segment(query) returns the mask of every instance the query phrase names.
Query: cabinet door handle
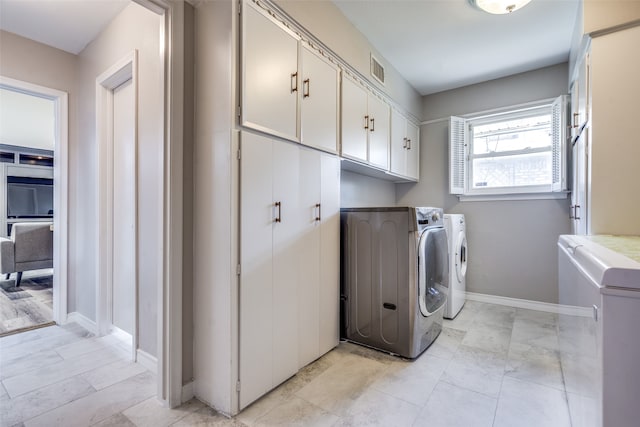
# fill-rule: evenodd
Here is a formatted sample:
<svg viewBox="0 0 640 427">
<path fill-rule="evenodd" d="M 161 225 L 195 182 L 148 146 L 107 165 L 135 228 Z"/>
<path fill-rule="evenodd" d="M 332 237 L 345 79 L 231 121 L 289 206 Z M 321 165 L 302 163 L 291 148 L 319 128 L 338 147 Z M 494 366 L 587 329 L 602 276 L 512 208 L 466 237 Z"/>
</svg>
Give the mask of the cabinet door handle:
<svg viewBox="0 0 640 427">
<path fill-rule="evenodd" d="M 599 308 L 598 306 L 594 304 L 592 307 L 593 307 L 593 315 L 594 321 L 598 322 L 599 318 Z"/>
<path fill-rule="evenodd" d="M 306 98 L 310 96 L 310 79 L 305 79 L 303 82 L 303 98 Z"/>
<path fill-rule="evenodd" d="M 411 139 L 407 139 L 408 143 L 407 149 L 410 150 L 411 150 L 412 146 L 412 142 Z"/>
<path fill-rule="evenodd" d="M 573 113 L 573 127 L 576 128 L 580 125 L 578 125 L 579 114 L 580 113 Z"/>
<path fill-rule="evenodd" d="M 570 219 L 575 219 L 574 210 L 574 205 L 571 205 L 570 208 Z"/>
<path fill-rule="evenodd" d="M 291 93 L 297 92 L 298 90 L 298 78 L 297 80 L 298 73 L 296 72 L 291 74 Z"/>
<path fill-rule="evenodd" d="M 374 132 L 375 130 L 375 119 L 373 118 L 369 119 L 371 120 L 371 130 L 369 131 Z"/>
<path fill-rule="evenodd" d="M 407 143 L 408 139 L 405 137 L 404 139 L 403 137 L 404 145 L 403 143 L 403 148 L 406 149 L 407 147 Z"/>
<path fill-rule="evenodd" d="M 364 117 L 364 123 L 365 121 L 364 129 L 369 129 L 369 116 L 367 115 L 365 116 Z"/>
<path fill-rule="evenodd" d="M 321 221 L 321 204 L 319 203 L 315 205 L 315 206 L 317 210 L 317 216 L 315 217 L 315 221 Z"/>
<path fill-rule="evenodd" d="M 275 217 L 274 222 L 278 223 L 282 222 L 281 215 L 281 207 L 282 203 L 279 201 L 277 202 L 275 202 L 275 207 L 277 211 L 277 213 Z"/>
<path fill-rule="evenodd" d="M 578 220 L 582 219 L 578 216 L 578 208 L 580 208 L 580 205 L 575 205 L 574 208 L 574 219 Z"/>
</svg>

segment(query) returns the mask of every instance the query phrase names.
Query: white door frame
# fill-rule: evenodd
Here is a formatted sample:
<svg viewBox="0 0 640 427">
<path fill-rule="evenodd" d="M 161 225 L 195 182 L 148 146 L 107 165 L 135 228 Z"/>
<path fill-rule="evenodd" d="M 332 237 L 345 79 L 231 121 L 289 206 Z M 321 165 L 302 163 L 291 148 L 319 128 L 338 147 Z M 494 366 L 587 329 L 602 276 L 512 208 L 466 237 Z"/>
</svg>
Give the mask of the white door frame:
<svg viewBox="0 0 640 427">
<path fill-rule="evenodd" d="M 96 139 L 98 148 L 98 283 L 96 298 L 96 319 L 98 335 L 110 334 L 114 330 L 113 321 L 113 214 L 113 201 L 114 197 L 113 176 L 114 167 L 113 134 L 114 119 L 113 114 L 114 90 L 128 80 L 132 81 L 134 96 L 134 180 L 132 184 L 134 188 L 134 237 L 135 243 L 133 308 L 134 312 L 132 338 L 132 360 L 137 360 L 138 336 L 138 234 L 137 201 L 138 115 L 138 53 L 135 49 L 96 78 Z"/>
<path fill-rule="evenodd" d="M 0 87 L 51 100 L 54 102 L 55 125 L 54 158 L 54 216 L 53 249 L 54 257 L 53 266 L 54 270 L 53 281 L 53 320 L 60 325 L 67 322 L 67 282 L 68 250 L 68 104 L 68 94 L 62 91 L 6 77 L 0 75 Z"/>
<path fill-rule="evenodd" d="M 158 291 L 158 332 L 157 365 L 158 381 L 157 398 L 170 407 L 179 406 L 182 402 L 182 324 L 183 218 L 183 148 L 184 72 L 184 2 L 172 0 L 132 0 L 165 18 L 161 33 L 161 45 L 163 53 L 164 109 L 163 172 L 162 192 L 163 196 L 163 207 L 161 227 L 158 231 L 163 237 L 162 259 L 158 264 L 158 274 L 160 285 Z"/>
</svg>

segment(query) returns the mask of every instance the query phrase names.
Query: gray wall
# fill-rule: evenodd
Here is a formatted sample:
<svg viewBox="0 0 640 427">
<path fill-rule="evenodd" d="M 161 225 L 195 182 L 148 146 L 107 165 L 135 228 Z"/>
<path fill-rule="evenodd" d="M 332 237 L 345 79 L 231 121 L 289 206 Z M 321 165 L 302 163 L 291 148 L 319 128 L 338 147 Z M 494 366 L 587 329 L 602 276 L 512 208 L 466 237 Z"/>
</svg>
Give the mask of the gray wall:
<svg viewBox="0 0 640 427">
<path fill-rule="evenodd" d="M 401 205 L 427 205 L 442 206 L 446 212 L 465 214 L 467 222 L 467 236 L 469 247 L 469 261 L 467 277 L 467 290 L 472 292 L 552 303 L 557 303 L 557 277 L 556 242 L 559 235 L 570 233 L 569 210 L 569 199 L 513 201 L 459 202 L 457 197 L 448 194 L 448 121 L 442 120 L 421 126 L 420 182 L 415 184 L 398 184 L 396 188 L 396 204 Z M 482 111 L 558 96 L 567 92 L 567 63 L 423 97 L 423 116 L 425 121 Z"/>
<path fill-rule="evenodd" d="M 70 212 L 79 212 L 71 229 L 75 229 L 75 240 L 70 235 L 70 270 L 74 271 L 74 284 L 78 290 L 77 311 L 94 320 L 96 314 L 97 252 L 97 227 L 98 149 L 96 138 L 96 78 L 135 49 L 138 50 L 137 169 L 138 243 L 138 270 L 139 348 L 153 356 L 157 356 L 157 324 L 158 289 L 162 284 L 159 278 L 159 267 L 162 263 L 162 225 L 163 139 L 164 113 L 163 109 L 162 62 L 159 54 L 160 28 L 162 17 L 137 4 L 132 2 L 78 55 L 79 96 L 78 105 L 78 143 L 70 152 L 70 171 L 69 182 L 76 182 L 75 192 L 70 190 Z"/>
<path fill-rule="evenodd" d="M 341 173 L 341 207 L 380 207 L 395 206 L 395 201 L 396 193 L 395 186 L 392 182 L 378 179 L 343 170 Z"/>
<path fill-rule="evenodd" d="M 76 132 L 78 95 L 77 74 L 78 61 L 77 56 L 22 37 L 15 34 L 0 30 L 0 75 L 11 78 L 63 91 L 68 93 L 68 146 L 69 156 L 72 157 L 79 144 Z M 68 192 L 70 203 L 68 218 L 70 225 L 68 243 L 69 247 L 68 272 L 68 312 L 78 311 L 78 300 L 82 298 L 82 292 L 77 286 L 79 282 L 75 273 L 78 260 L 71 254 L 81 252 L 83 248 L 77 246 L 79 232 L 74 226 L 82 217 L 82 213 L 74 210 L 72 202 L 77 192 L 78 182 L 70 178 Z M 74 164 L 69 162 L 69 175 L 74 174 Z M 94 259 L 88 259 L 89 266 L 94 267 Z"/>
</svg>

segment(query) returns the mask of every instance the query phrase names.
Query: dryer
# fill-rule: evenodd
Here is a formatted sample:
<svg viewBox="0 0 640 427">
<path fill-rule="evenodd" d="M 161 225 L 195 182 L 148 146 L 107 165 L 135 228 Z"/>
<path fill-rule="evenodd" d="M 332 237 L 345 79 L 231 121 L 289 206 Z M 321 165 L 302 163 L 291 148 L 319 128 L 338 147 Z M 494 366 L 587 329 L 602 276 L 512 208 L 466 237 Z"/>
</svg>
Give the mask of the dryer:
<svg viewBox="0 0 640 427">
<path fill-rule="evenodd" d="M 394 207 L 390 208 L 341 208 L 341 335 L 344 339 L 412 359 L 417 357 L 434 341 L 441 331 L 449 277 L 447 238 L 444 228 L 442 208 Z"/>
<path fill-rule="evenodd" d="M 449 249 L 449 277 L 450 285 L 447 290 L 448 294 L 444 312 L 444 318 L 452 319 L 457 315 L 464 305 L 466 292 L 467 250 L 466 228 L 465 217 L 461 214 L 444 214 L 444 223 L 447 233 Z"/>
</svg>

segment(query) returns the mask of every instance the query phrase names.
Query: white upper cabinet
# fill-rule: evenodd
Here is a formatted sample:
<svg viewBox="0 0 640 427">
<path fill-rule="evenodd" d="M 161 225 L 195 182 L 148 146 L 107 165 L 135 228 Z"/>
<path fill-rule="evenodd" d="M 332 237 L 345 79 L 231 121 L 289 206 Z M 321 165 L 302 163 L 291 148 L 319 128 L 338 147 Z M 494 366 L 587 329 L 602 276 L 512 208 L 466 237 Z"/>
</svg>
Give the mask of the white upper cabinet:
<svg viewBox="0 0 640 427">
<path fill-rule="evenodd" d="M 299 84 L 298 65 L 298 50 L 299 38 L 290 31 L 279 25 L 249 3 L 245 3 L 243 10 L 242 43 L 242 76 L 241 95 L 242 99 L 241 116 L 241 125 L 298 142 L 297 117 Z"/>
<path fill-rule="evenodd" d="M 389 166 L 389 143 L 390 121 L 390 106 L 377 97 L 369 93 L 368 98 L 369 132 L 369 163 L 382 169 L 388 170 Z"/>
<path fill-rule="evenodd" d="M 367 163 L 380 169 L 389 170 L 390 107 L 385 102 L 348 77 L 343 77 L 342 82 L 342 156 Z"/>
<path fill-rule="evenodd" d="M 301 140 L 302 144 L 333 153 L 338 153 L 338 148 L 339 82 L 340 71 L 338 67 L 303 43 L 301 51 L 301 102 L 300 115 L 301 127 Z"/>
<path fill-rule="evenodd" d="M 392 110 L 391 127 L 391 148 L 390 171 L 391 173 L 417 181 L 419 178 L 419 128 L 411 122 L 396 110 Z"/>
<path fill-rule="evenodd" d="M 571 121 L 572 139 L 575 139 L 582 131 L 589 120 L 590 98 L 590 62 L 589 53 L 587 52 L 582 57 L 578 65 L 577 75 L 571 86 L 571 106 L 572 116 Z"/>
<path fill-rule="evenodd" d="M 245 1 L 243 11 L 242 47 L 241 124 L 246 127 L 333 153 L 338 153 L 339 80 L 340 70 L 338 66 L 301 41 L 297 35 L 274 20 L 252 3 Z"/>
<path fill-rule="evenodd" d="M 343 77 L 342 82 L 342 101 L 341 110 L 342 116 L 341 131 L 341 153 L 343 157 L 350 158 L 367 162 L 368 146 L 367 148 L 368 128 L 367 97 L 367 93 L 364 88 L 347 77 Z"/>
</svg>

